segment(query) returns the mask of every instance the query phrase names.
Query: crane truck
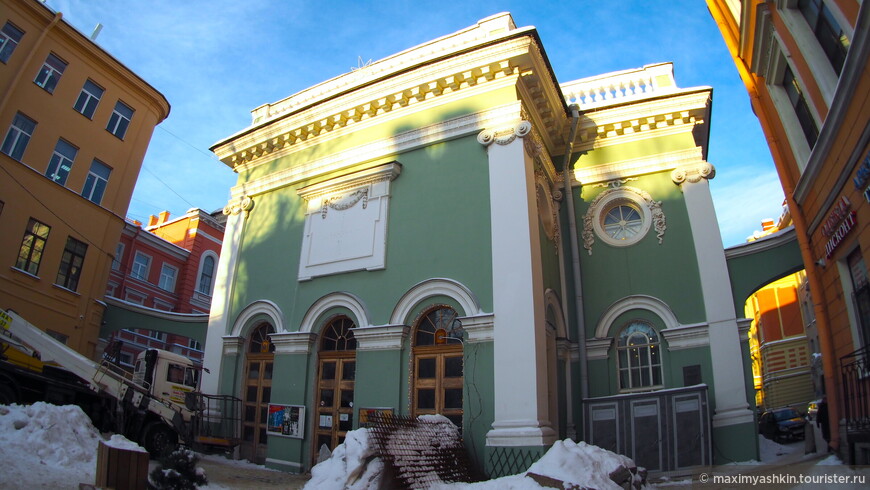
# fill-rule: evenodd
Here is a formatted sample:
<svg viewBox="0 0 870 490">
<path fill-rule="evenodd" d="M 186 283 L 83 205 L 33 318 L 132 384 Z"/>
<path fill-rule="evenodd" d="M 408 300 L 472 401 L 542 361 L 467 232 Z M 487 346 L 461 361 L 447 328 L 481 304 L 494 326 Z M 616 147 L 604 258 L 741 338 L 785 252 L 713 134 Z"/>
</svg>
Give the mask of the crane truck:
<svg viewBox="0 0 870 490">
<path fill-rule="evenodd" d="M 57 340 L 11 311 L 0 312 L 0 404 L 45 402 L 79 405 L 101 431 L 119 433 L 141 445 L 153 455 L 157 456 L 181 443 L 200 450 L 218 449 L 230 452 L 239 443 L 240 421 L 240 399 L 231 396 L 202 394 L 198 390 L 200 369 L 188 358 L 164 350 L 148 349 L 139 354 L 132 374 L 105 360 L 98 362 L 89 359 Z"/>
</svg>

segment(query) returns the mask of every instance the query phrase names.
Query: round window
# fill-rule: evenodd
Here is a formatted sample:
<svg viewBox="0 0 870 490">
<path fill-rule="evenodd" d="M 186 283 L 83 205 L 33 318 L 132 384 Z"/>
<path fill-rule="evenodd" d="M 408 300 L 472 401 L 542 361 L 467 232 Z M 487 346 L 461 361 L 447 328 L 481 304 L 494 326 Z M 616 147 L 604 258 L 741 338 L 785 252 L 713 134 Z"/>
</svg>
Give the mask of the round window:
<svg viewBox="0 0 870 490">
<path fill-rule="evenodd" d="M 627 203 L 619 203 L 609 208 L 606 213 L 602 213 L 602 227 L 605 233 L 611 238 L 617 240 L 624 240 L 631 239 L 641 233 L 643 224 L 643 218 L 641 212 L 635 205 Z"/>
<path fill-rule="evenodd" d="M 609 194 L 598 204 L 594 224 L 595 231 L 601 240 L 613 246 L 627 246 L 636 243 L 646 235 L 651 226 L 651 214 L 649 208 L 640 196 L 625 190 L 617 190 Z"/>
</svg>

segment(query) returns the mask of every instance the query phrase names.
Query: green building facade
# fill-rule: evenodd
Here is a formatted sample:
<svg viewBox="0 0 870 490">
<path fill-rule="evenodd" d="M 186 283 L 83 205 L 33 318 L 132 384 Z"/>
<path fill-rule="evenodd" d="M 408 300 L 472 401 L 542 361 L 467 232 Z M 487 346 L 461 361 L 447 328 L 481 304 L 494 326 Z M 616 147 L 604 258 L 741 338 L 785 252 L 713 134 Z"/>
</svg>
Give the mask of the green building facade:
<svg viewBox="0 0 870 490">
<path fill-rule="evenodd" d="M 676 471 L 702 464 L 757 458 L 745 340 L 747 324 L 736 316 L 722 244 L 707 182 L 716 173 L 705 159 L 712 89 L 676 87 L 671 64 L 660 64 L 559 85 L 534 28 L 517 28 L 509 14 L 498 14 L 461 31 L 402 52 L 252 111 L 253 125 L 215 144 L 212 150 L 239 175 L 225 212 L 228 220 L 207 333 L 203 390 L 242 398 L 243 430 L 239 456 L 287 471 L 308 471 L 324 445 L 332 449 L 376 411 L 403 415 L 442 414 L 460 426 L 474 465 L 491 477 L 523 471 L 558 439 L 582 439 L 630 456 L 653 471 Z"/>
</svg>

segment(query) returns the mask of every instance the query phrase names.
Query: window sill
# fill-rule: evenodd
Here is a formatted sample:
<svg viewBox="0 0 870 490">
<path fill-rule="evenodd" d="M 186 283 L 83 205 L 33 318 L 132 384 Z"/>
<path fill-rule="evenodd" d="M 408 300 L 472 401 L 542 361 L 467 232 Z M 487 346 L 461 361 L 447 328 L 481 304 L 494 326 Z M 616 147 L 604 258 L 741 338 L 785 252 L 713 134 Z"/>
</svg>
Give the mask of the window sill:
<svg viewBox="0 0 870 490">
<path fill-rule="evenodd" d="M 13 271 L 18 273 L 35 280 L 41 280 L 40 276 L 35 275 L 14 266 L 9 267 Z"/>
<path fill-rule="evenodd" d="M 621 394 L 634 394 L 649 393 L 661 390 L 665 388 L 664 385 L 653 385 L 653 386 L 633 388 L 629 389 L 620 389 L 619 392 Z"/>
<path fill-rule="evenodd" d="M 81 296 L 81 294 L 73 290 L 67 288 L 61 285 L 55 283 L 51 285 L 53 286 L 53 287 L 79 297 Z"/>
</svg>

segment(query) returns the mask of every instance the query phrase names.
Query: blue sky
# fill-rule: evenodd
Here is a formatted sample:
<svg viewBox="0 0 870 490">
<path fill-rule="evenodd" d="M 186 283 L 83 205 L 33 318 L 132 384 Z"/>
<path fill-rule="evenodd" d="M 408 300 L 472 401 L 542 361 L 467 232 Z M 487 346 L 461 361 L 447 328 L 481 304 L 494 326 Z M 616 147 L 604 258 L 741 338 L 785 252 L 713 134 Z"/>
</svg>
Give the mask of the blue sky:
<svg viewBox="0 0 870 490">
<path fill-rule="evenodd" d="M 703 0 L 610 0 L 467 2 L 394 1 L 162 0 L 47 0 L 48 4 L 84 33 L 90 34 L 98 23 L 104 25 L 96 42 L 164 94 L 172 106 L 170 117 L 155 129 L 127 216 L 143 221 L 165 209 L 177 216 L 193 206 L 210 211 L 224 207 L 237 176 L 208 150 L 212 144 L 249 126 L 251 109 L 272 102 L 355 68 L 359 61 L 376 60 L 476 23 L 480 19 L 499 12 L 510 11 L 518 26 L 536 26 L 559 82 L 671 60 L 679 87 L 712 86 L 714 99 L 708 160 L 718 171 L 711 187 L 725 247 L 741 243 L 766 219 L 779 217 L 784 197 L 758 122 L 752 113 L 746 91 Z"/>
</svg>

